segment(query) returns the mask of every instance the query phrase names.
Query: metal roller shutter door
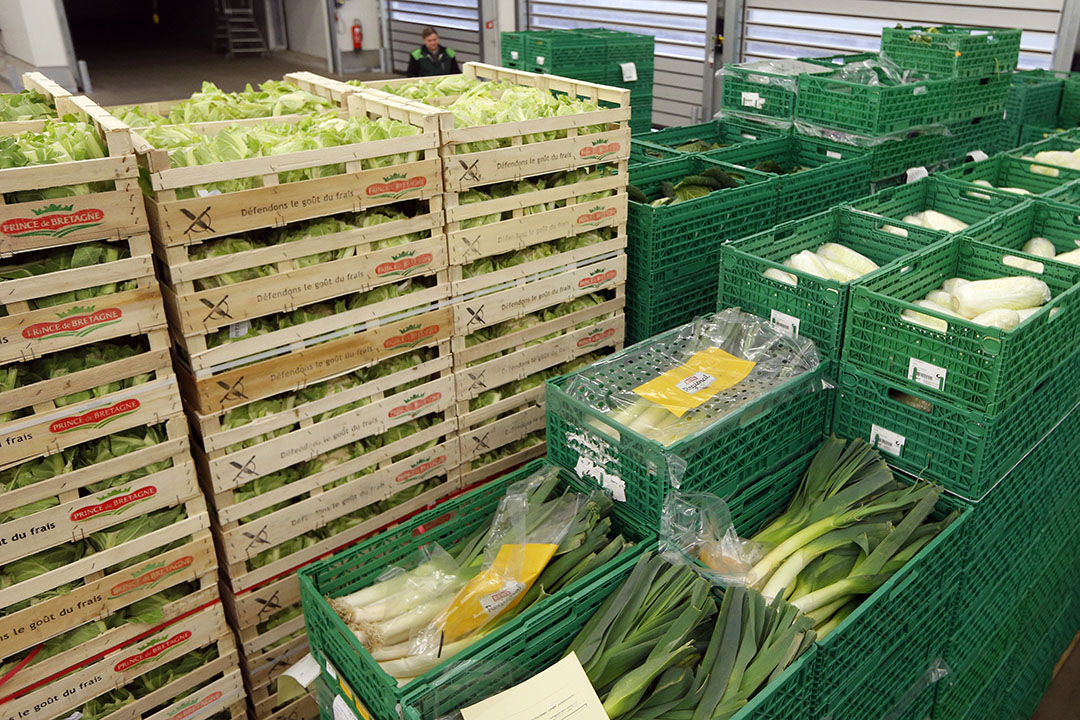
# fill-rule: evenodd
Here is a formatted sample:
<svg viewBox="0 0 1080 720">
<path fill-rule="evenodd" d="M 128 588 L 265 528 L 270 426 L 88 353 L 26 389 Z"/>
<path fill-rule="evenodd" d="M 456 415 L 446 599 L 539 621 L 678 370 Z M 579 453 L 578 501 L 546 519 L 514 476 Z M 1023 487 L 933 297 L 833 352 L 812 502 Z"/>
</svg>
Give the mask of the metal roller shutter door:
<svg viewBox="0 0 1080 720">
<path fill-rule="evenodd" d="M 899 23 L 906 25 L 960 25 L 1018 28 L 1023 30 L 1019 63 L 1021 68 L 1049 68 L 1054 63 L 1058 32 L 1062 22 L 1064 0 L 1024 0 L 980 2 L 976 0 L 951 0 L 947 2 L 911 2 L 895 0 L 833 0 L 827 4 L 816 4 L 803 10 L 789 0 L 745 0 L 742 51 L 743 60 L 750 61 L 771 58 L 820 56 L 845 52 L 859 52 L 879 49 L 881 28 Z M 1073 47 L 1061 50 L 1065 69 L 1070 65 Z"/>
<path fill-rule="evenodd" d="M 460 63 L 480 60 L 481 45 L 479 0 L 441 0 L 437 2 L 409 0 L 390 0 L 390 28 L 392 63 L 395 72 L 404 73 L 407 69 L 410 53 L 422 44 L 421 30 L 428 25 L 436 29 L 443 45 L 454 48 Z"/>
<path fill-rule="evenodd" d="M 562 29 L 581 27 L 601 27 L 656 36 L 653 123 L 662 126 L 682 125 L 697 121 L 702 103 L 703 72 L 707 32 L 707 2 L 703 0 L 595 0 L 591 2 L 580 0 L 527 0 L 529 30 Z"/>
</svg>

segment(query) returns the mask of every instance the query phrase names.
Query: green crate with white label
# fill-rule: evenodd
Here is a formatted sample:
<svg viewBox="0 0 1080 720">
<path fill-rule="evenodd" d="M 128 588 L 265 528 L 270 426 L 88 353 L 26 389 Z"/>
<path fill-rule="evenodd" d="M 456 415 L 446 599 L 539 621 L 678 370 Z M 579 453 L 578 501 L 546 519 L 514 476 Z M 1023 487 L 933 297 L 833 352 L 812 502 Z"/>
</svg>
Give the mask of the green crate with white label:
<svg viewBox="0 0 1080 720">
<path fill-rule="evenodd" d="M 845 327 L 842 358 L 845 363 L 901 388 L 987 416 L 999 415 L 1041 383 L 1047 374 L 1080 346 L 1080 267 L 1047 261 L 1039 272 L 1021 269 L 1005 261 L 1011 254 L 1038 262 L 1037 257 L 993 247 L 961 237 L 919 252 L 885 272 L 856 282 L 851 291 Z M 1023 276 L 1044 281 L 1052 298 L 1010 330 L 978 324 L 959 316 L 915 304 L 953 278 L 970 281 Z M 977 293 L 970 298 L 972 306 L 981 301 Z"/>
<path fill-rule="evenodd" d="M 832 68 L 791 59 L 780 59 L 725 65 L 722 70 L 721 106 L 725 110 L 789 121 L 795 118 L 799 74 L 825 75 L 834 72 Z"/>
</svg>

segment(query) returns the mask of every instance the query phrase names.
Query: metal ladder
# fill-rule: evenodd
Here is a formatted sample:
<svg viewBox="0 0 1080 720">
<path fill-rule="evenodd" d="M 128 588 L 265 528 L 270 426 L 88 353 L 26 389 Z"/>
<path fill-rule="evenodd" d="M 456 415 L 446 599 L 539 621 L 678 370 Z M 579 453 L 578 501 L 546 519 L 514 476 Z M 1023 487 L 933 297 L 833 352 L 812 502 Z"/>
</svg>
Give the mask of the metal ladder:
<svg viewBox="0 0 1080 720">
<path fill-rule="evenodd" d="M 260 29 L 255 20 L 251 0 L 215 0 L 214 6 L 216 18 L 214 42 L 216 51 L 224 49 L 226 58 L 231 59 L 240 54 L 258 54 L 269 57 L 270 54 Z"/>
</svg>

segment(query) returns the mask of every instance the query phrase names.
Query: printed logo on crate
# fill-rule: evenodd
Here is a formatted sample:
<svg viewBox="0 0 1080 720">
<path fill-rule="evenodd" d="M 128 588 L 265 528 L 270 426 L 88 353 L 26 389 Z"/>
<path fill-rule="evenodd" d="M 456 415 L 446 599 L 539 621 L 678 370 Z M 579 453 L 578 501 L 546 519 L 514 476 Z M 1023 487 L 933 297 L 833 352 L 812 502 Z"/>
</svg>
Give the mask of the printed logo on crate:
<svg viewBox="0 0 1080 720">
<path fill-rule="evenodd" d="M 365 190 L 365 194 L 371 198 L 389 198 L 398 199 L 416 191 L 426 186 L 428 180 L 422 176 L 409 177 L 404 173 L 394 173 L 383 178 L 383 182 L 369 185 Z"/>
<path fill-rule="evenodd" d="M 619 209 L 611 207 L 596 206 L 598 207 L 590 208 L 588 212 L 579 216 L 575 222 L 580 225 L 589 226 L 599 225 L 606 219 L 617 215 Z"/>
<path fill-rule="evenodd" d="M 222 691 L 215 691 L 201 699 L 192 699 L 181 703 L 178 707 L 174 709 L 167 715 L 174 720 L 183 720 L 193 715 L 204 708 L 216 702 L 223 697 Z"/>
<path fill-rule="evenodd" d="M 613 336 L 616 332 L 615 328 L 610 328 L 603 330 L 597 328 L 592 331 L 590 335 L 579 339 L 577 342 L 577 347 L 582 348 L 596 345 Z"/>
<path fill-rule="evenodd" d="M 180 572 L 193 564 L 194 556 L 184 556 L 170 563 L 152 563 L 132 573 L 132 578 L 118 584 L 111 588 L 110 595 L 116 597 L 124 595 L 135 590 L 154 586 L 166 578 Z"/>
<path fill-rule="evenodd" d="M 591 275 L 581 279 L 578 283 L 579 288 L 596 288 L 616 278 L 618 274 L 617 270 L 605 270 L 601 267 Z"/>
<path fill-rule="evenodd" d="M 426 476 L 434 470 L 443 466 L 447 460 L 447 456 L 441 455 L 434 458 L 422 458 L 416 461 L 409 469 L 402 472 L 395 478 L 395 483 L 401 483 L 405 482 Z"/>
<path fill-rule="evenodd" d="M 421 394 L 414 395 L 406 399 L 405 404 L 395 407 L 389 411 L 388 416 L 391 420 L 403 416 L 407 416 L 412 417 L 417 415 L 427 406 L 438 402 L 442 397 L 441 392 L 434 392 L 429 395 L 425 396 Z"/>
<path fill-rule="evenodd" d="M 170 637 L 166 633 L 157 636 L 138 646 L 140 652 L 123 659 L 114 666 L 114 672 L 124 672 L 135 666 L 154 659 L 187 642 L 193 636 L 190 631 L 185 630 Z"/>
<path fill-rule="evenodd" d="M 149 485 L 132 491 L 129 487 L 117 488 L 96 497 L 97 502 L 74 510 L 70 515 L 70 520 L 74 522 L 83 522 L 100 516 L 117 515 L 124 513 L 132 506 L 155 496 L 158 491 L 156 486 Z"/>
<path fill-rule="evenodd" d="M 376 266 L 375 271 L 376 276 L 408 276 L 413 270 L 427 266 L 433 261 L 433 255 L 429 253 L 423 253 L 417 256 L 415 251 L 405 251 L 391 256 L 393 261 L 382 263 Z"/>
<path fill-rule="evenodd" d="M 384 349 L 392 349 L 401 347 L 410 348 L 415 347 L 428 338 L 438 335 L 441 327 L 437 324 L 424 327 L 421 324 L 415 323 L 399 329 L 400 334 L 389 338 L 384 341 Z"/>
<path fill-rule="evenodd" d="M 583 158 L 601 159 L 614 154 L 618 153 L 621 148 L 621 143 L 617 142 L 610 142 L 605 138 L 594 139 L 589 146 L 582 147 L 579 151 L 579 156 Z"/>
<path fill-rule="evenodd" d="M 53 434 L 61 434 L 73 431 L 80 428 L 97 429 L 138 410 L 141 404 L 137 399 L 132 398 L 115 403 L 108 407 L 98 408 L 79 415 L 65 417 L 50 424 L 49 431 Z"/>
<path fill-rule="evenodd" d="M 94 306 L 78 306 L 56 313 L 61 320 L 54 322 L 35 323 L 24 328 L 21 333 L 24 338 L 30 340 L 39 340 L 63 337 L 83 337 L 97 330 L 120 322 L 123 316 L 123 310 L 114 307 L 95 310 Z"/>
<path fill-rule="evenodd" d="M 31 210 L 34 218 L 13 218 L 0 223 L 0 233 L 15 238 L 38 236 L 45 236 L 61 238 L 77 231 L 103 224 L 105 214 L 101 209 L 89 208 L 73 212 L 73 205 L 60 205 L 55 203 L 41 208 Z"/>
</svg>

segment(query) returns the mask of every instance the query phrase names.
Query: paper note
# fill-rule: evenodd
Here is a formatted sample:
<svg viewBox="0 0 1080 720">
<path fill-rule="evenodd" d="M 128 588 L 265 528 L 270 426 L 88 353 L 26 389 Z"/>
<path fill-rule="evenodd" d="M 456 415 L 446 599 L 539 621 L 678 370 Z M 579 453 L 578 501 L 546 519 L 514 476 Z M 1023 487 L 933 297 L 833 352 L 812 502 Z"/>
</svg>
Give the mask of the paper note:
<svg viewBox="0 0 1080 720">
<path fill-rule="evenodd" d="M 277 700 L 280 705 L 307 694 L 320 672 L 319 664 L 310 653 L 283 673 L 277 680 Z"/>
<path fill-rule="evenodd" d="M 551 667 L 514 687 L 461 710 L 463 720 L 607 720 L 607 716 L 598 697 L 575 654 L 573 653 Z"/>
<path fill-rule="evenodd" d="M 673 369 L 634 389 L 636 394 L 662 406 L 678 417 L 697 407 L 718 393 L 736 385 L 744 379 L 755 366 L 754 362 L 740 359 L 716 347 L 711 347 L 696 353 L 683 365 Z"/>
</svg>

